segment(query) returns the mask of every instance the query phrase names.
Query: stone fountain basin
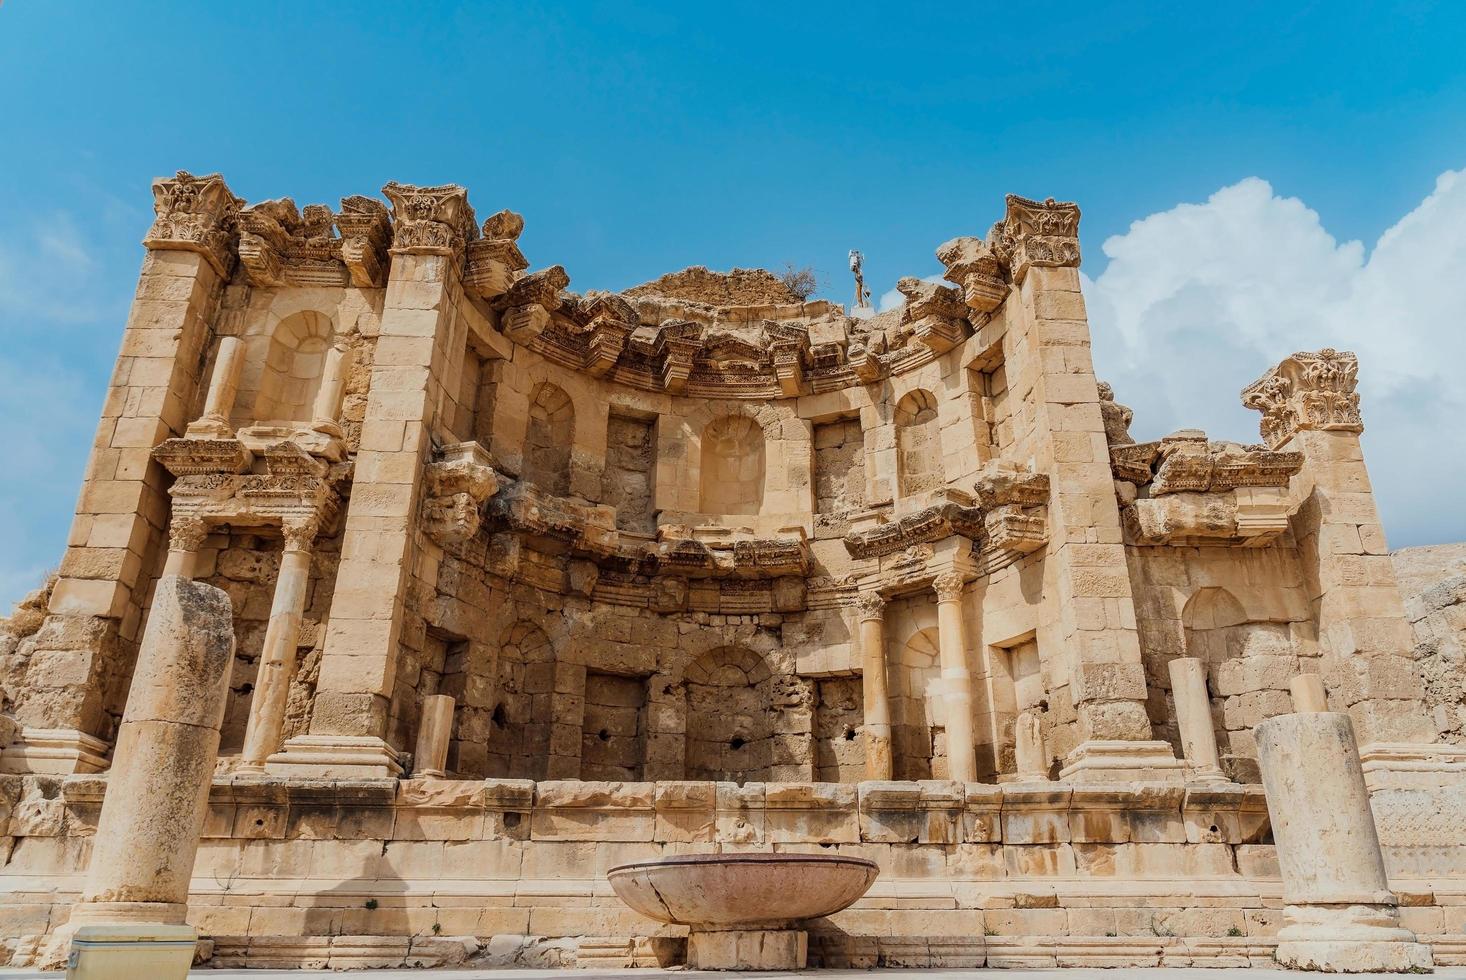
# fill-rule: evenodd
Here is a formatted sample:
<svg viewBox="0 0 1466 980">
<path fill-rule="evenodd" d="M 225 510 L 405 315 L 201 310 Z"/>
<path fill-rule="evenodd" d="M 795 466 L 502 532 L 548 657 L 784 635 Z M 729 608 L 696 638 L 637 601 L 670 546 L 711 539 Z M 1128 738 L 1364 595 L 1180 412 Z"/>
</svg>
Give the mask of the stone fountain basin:
<svg viewBox="0 0 1466 980">
<path fill-rule="evenodd" d="M 811 854 L 744 853 L 678 856 L 618 866 L 608 871 L 609 882 L 619 898 L 634 910 L 654 920 L 704 930 L 744 930 L 788 928 L 797 921 L 831 915 L 848 907 L 864 895 L 880 874 L 876 863 L 860 858 Z"/>
</svg>

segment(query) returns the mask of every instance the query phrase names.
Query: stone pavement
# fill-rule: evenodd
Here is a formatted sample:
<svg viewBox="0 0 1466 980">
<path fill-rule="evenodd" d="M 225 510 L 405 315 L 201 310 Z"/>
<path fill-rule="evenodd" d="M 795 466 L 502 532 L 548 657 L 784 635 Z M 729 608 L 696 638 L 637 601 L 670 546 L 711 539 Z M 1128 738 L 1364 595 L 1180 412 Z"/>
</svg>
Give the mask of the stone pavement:
<svg viewBox="0 0 1466 980">
<path fill-rule="evenodd" d="M 1129 969 L 1072 968 L 1047 970 L 967 970 L 951 969 L 877 970 L 809 970 L 802 973 L 824 980 L 844 980 L 848 978 L 869 978 L 876 974 L 894 977 L 920 976 L 929 980 L 957 980 L 985 973 L 1001 980 L 1120 980 L 1186 980 L 1278 980 L 1285 975 L 1276 970 L 1187 968 Z M 616 980 L 669 976 L 681 980 L 703 978 L 729 980 L 757 980 L 791 975 L 777 972 L 724 972 L 642 969 L 611 970 L 545 969 L 494 969 L 402 970 L 390 969 L 365 971 L 371 980 L 400 980 L 430 976 L 435 980 L 597 980 L 604 978 Z M 340 977 L 340 973 L 312 970 L 225 970 L 197 969 L 190 974 L 202 980 L 222 980 L 227 977 L 260 980 L 273 977 L 287 977 L 298 980 L 309 977 Z M 20 970 L 0 969 L 0 980 L 28 978 L 58 977 L 64 974 Z M 1466 967 L 1439 968 L 1431 975 L 1439 980 L 1466 980 Z M 1356 974 L 1352 977 L 1399 976 L 1395 974 Z"/>
</svg>

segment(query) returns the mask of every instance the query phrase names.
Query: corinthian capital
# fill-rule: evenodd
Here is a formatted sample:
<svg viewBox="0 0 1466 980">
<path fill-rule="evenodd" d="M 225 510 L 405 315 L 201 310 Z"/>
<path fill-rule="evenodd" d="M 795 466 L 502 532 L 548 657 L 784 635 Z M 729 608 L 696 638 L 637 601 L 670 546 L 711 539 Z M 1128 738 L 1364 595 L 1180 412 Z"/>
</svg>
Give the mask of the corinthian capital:
<svg viewBox="0 0 1466 980">
<path fill-rule="evenodd" d="M 1363 426 L 1356 389 L 1358 366 L 1356 354 L 1326 348 L 1316 352 L 1299 352 L 1287 358 L 1241 392 L 1243 405 L 1263 413 L 1259 431 L 1267 445 L 1274 449 L 1302 430 L 1333 430 L 1362 432 Z"/>
<path fill-rule="evenodd" d="M 860 620 L 878 619 L 882 617 L 886 604 L 886 599 L 877 592 L 862 592 L 855 600 L 855 604 Z"/>
<path fill-rule="evenodd" d="M 155 220 L 142 242 L 150 249 L 194 251 L 205 257 L 221 277 L 228 277 L 234 260 L 238 235 L 238 213 L 244 202 L 230 192 L 221 175 L 216 173 L 198 177 L 180 169 L 173 178 L 159 178 L 153 181 Z"/>
<path fill-rule="evenodd" d="M 1078 206 L 1071 202 L 1058 202 L 1051 198 L 1040 202 L 1009 194 L 1006 198 L 1006 213 L 1003 220 L 995 224 L 989 236 L 989 245 L 999 261 L 1008 266 L 1014 283 L 1021 285 L 1031 267 L 1078 267 L 1080 263 L 1080 250 L 1077 236 L 1080 213 Z"/>
<path fill-rule="evenodd" d="M 393 230 L 392 253 L 462 255 L 466 244 L 478 237 L 475 214 L 468 200 L 466 189 L 458 185 L 423 187 L 402 184 L 392 181 L 383 186 L 383 192 L 392 204 Z"/>
<path fill-rule="evenodd" d="M 200 550 L 208 533 L 205 521 L 198 516 L 181 514 L 172 516 L 169 526 L 169 550 L 192 553 Z"/>
<path fill-rule="evenodd" d="M 959 572 L 949 571 L 937 575 L 932 582 L 933 588 L 937 595 L 939 602 L 957 601 L 961 598 L 965 583 L 963 576 Z"/>
<path fill-rule="evenodd" d="M 316 515 L 288 518 L 282 522 L 282 536 L 284 540 L 284 551 L 310 551 L 320 529 L 320 518 Z"/>
</svg>

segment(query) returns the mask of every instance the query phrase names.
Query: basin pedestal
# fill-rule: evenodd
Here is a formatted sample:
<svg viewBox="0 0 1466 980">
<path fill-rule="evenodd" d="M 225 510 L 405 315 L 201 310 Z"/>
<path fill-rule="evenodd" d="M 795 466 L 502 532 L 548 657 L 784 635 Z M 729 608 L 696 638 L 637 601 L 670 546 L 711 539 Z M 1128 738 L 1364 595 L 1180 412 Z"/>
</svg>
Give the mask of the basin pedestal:
<svg viewBox="0 0 1466 980">
<path fill-rule="evenodd" d="M 689 969 L 734 970 L 803 970 L 807 964 L 808 933 L 801 929 L 724 930 L 716 931 L 694 929 L 688 935 L 687 965 Z"/>
</svg>

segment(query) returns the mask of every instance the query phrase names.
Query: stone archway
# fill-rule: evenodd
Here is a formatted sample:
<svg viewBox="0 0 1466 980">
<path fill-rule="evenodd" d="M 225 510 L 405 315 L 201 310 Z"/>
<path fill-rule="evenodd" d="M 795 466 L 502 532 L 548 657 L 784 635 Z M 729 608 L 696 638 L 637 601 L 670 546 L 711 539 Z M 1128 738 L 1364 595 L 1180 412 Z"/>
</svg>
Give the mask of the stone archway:
<svg viewBox="0 0 1466 980">
<path fill-rule="evenodd" d="M 688 666 L 684 676 L 687 717 L 686 778 L 690 780 L 714 780 L 740 783 L 768 780 L 773 762 L 774 713 L 771 699 L 773 676 L 765 660 L 746 648 L 725 646 L 708 651 Z"/>
</svg>

